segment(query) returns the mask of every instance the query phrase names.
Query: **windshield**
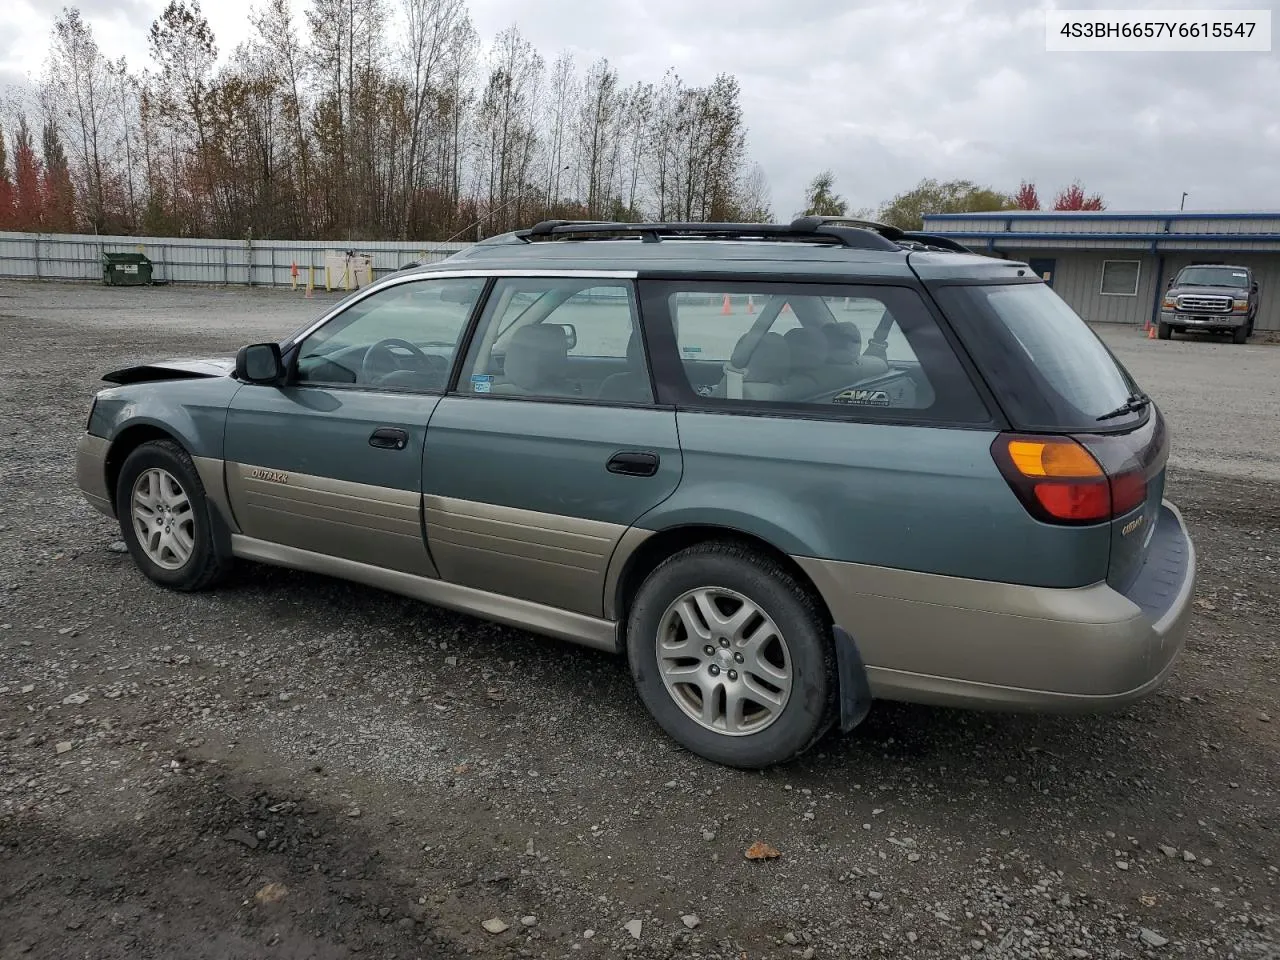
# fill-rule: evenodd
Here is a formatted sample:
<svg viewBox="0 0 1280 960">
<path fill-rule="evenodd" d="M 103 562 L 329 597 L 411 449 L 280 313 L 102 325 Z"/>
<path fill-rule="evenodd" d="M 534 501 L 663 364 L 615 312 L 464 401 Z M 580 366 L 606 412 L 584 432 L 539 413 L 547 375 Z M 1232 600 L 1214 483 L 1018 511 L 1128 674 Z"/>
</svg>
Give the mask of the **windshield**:
<svg viewBox="0 0 1280 960">
<path fill-rule="evenodd" d="M 1182 269 L 1175 282 L 1178 286 L 1218 286 L 1238 288 L 1247 288 L 1249 284 L 1247 271 L 1238 268 L 1210 266 L 1195 266 Z"/>
<path fill-rule="evenodd" d="M 1097 419 L 1123 406 L 1139 388 L 1085 321 L 1044 283 L 1015 284 L 942 287 L 935 292 L 1014 424 L 1018 429 L 1048 431 L 1111 429 L 1132 426 L 1147 416 L 1140 410 L 1102 421 Z"/>
</svg>

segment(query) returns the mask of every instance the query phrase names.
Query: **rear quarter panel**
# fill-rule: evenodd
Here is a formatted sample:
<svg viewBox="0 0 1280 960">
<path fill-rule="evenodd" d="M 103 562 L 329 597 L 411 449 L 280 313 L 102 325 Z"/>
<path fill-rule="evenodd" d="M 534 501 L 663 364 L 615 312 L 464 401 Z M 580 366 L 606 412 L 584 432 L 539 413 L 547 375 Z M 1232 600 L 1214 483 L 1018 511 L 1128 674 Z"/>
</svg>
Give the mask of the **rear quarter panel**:
<svg viewBox="0 0 1280 960">
<path fill-rule="evenodd" d="M 1071 587 L 1100 582 L 1107 574 L 1110 534 L 1109 528 L 1060 528 L 1037 522 L 1023 508 L 997 470 L 989 450 L 996 433 L 991 431 L 680 411 L 678 423 L 685 475 L 675 493 L 640 519 L 637 525 L 652 530 L 710 523 L 757 536 L 790 555 L 865 564 L 966 578 L 1054 587 Z"/>
</svg>

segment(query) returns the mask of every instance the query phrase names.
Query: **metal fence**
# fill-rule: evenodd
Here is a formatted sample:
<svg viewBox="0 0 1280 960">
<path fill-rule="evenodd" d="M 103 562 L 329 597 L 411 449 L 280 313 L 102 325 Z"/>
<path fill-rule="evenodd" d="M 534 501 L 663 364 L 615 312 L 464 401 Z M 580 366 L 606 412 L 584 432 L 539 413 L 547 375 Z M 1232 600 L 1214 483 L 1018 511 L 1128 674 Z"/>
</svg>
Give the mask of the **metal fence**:
<svg viewBox="0 0 1280 960">
<path fill-rule="evenodd" d="M 153 275 L 155 282 L 273 286 L 287 286 L 293 284 L 293 267 L 297 266 L 299 286 L 306 283 L 310 269 L 315 268 L 315 285 L 323 288 L 325 255 L 349 252 L 371 256 L 375 278 L 415 261 L 437 261 L 465 248 L 470 244 L 396 241 L 331 242 L 319 241 L 199 239 L 0 232 L 0 278 L 71 280 L 103 280 L 103 253 L 143 252 L 154 264 Z"/>
</svg>

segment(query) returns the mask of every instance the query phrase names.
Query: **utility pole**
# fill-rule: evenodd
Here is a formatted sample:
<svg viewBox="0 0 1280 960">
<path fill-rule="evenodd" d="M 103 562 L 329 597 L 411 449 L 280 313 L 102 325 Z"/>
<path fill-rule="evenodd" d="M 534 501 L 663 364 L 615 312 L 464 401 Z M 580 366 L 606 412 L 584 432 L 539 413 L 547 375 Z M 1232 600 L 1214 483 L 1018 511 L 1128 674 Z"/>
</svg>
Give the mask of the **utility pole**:
<svg viewBox="0 0 1280 960">
<path fill-rule="evenodd" d="M 1184 191 L 1182 194 L 1180 206 L 1180 211 L 1185 210 L 1185 201 L 1188 195 L 1188 193 Z"/>
</svg>

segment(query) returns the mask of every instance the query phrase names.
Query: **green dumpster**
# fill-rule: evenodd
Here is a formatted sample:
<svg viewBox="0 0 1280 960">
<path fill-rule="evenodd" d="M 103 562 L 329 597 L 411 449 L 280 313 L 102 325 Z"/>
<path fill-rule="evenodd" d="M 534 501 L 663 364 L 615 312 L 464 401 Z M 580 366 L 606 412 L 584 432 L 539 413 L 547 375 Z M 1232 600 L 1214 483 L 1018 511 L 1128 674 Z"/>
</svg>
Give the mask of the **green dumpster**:
<svg viewBox="0 0 1280 960">
<path fill-rule="evenodd" d="M 119 285 L 123 286 L 148 285 L 152 283 L 152 262 L 142 253 L 109 253 L 103 252 L 102 257 L 103 261 L 104 281 L 105 285 Z"/>
</svg>

